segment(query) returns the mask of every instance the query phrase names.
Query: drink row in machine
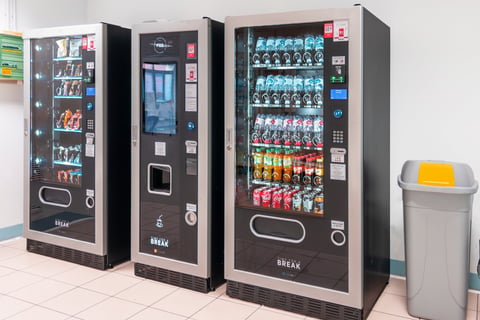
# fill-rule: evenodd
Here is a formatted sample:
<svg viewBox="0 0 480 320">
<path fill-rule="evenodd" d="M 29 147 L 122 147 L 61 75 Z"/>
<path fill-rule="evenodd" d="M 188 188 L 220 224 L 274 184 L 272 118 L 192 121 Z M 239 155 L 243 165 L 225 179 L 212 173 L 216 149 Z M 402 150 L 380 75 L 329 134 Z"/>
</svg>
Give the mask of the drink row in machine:
<svg viewBox="0 0 480 320">
<path fill-rule="evenodd" d="M 276 75 L 270 74 L 266 76 L 261 75 L 256 78 L 255 85 L 255 90 L 252 96 L 252 104 L 257 105 L 292 107 L 321 108 L 323 105 L 323 95 L 324 81 L 322 76 L 312 77 L 314 76 L 290 75 Z"/>
<path fill-rule="evenodd" d="M 265 65 L 288 66 L 292 65 L 297 66 L 303 65 L 310 66 L 323 64 L 324 39 L 323 35 L 306 34 L 303 36 L 297 36 L 293 37 L 289 36 L 285 37 L 281 36 L 276 37 L 270 36 L 266 37 L 258 37 L 256 41 L 255 50 L 252 59 L 254 65 Z"/>
<path fill-rule="evenodd" d="M 319 115 L 315 116 L 305 115 L 307 116 L 286 114 L 286 115 L 276 114 L 257 114 L 253 128 L 252 139 L 251 143 L 258 144 L 268 144 L 288 146 L 321 148 L 323 145 L 323 133 L 324 123 L 323 116 Z"/>
</svg>

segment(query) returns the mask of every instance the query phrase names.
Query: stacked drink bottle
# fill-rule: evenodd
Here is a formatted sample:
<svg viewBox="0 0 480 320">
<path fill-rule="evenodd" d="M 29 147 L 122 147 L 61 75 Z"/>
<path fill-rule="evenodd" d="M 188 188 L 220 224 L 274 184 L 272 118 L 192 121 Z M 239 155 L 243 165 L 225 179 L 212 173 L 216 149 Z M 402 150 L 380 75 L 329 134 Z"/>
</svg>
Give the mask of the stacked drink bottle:
<svg viewBox="0 0 480 320">
<path fill-rule="evenodd" d="M 304 65 L 308 66 L 317 65 L 322 65 L 324 61 L 323 57 L 324 45 L 324 39 L 322 35 L 305 34 L 305 35 L 292 36 L 264 37 L 261 36 L 256 39 L 254 52 L 251 59 L 254 65 L 273 65 L 277 66 Z"/>
<path fill-rule="evenodd" d="M 319 76 L 286 75 L 276 74 L 269 74 L 265 76 L 261 75 L 256 78 L 254 84 L 255 84 L 251 102 L 255 105 L 260 105 L 270 107 L 294 107 L 321 108 L 323 105 L 323 87 L 324 89 L 323 77 Z"/>
<path fill-rule="evenodd" d="M 319 148 L 323 146 L 323 129 L 324 125 L 323 116 L 318 115 L 316 116 L 289 115 L 257 114 L 253 127 L 252 138 L 252 143 L 261 144 L 269 144 L 279 146 L 315 147 Z"/>
<path fill-rule="evenodd" d="M 322 152 L 311 153 L 295 152 L 292 150 L 286 150 L 269 148 L 265 149 L 261 148 L 257 148 L 253 155 L 253 177 L 255 182 L 271 183 L 271 186 L 265 187 L 259 187 L 253 190 L 253 205 L 258 206 L 277 208 L 282 208 L 286 210 L 301 211 L 310 213 L 323 214 L 323 179 L 324 173 Z"/>
</svg>

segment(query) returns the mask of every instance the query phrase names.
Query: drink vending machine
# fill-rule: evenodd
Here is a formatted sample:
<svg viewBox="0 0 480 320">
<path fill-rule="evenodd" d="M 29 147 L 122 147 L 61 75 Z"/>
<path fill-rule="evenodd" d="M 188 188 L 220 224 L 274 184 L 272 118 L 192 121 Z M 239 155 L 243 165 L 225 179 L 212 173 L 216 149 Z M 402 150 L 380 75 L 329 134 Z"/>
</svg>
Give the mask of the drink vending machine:
<svg viewBox="0 0 480 320">
<path fill-rule="evenodd" d="M 365 319 L 389 280 L 389 103 L 389 70 L 390 66 L 389 28 L 362 6 L 348 8 L 226 18 L 226 127 L 225 174 L 226 248 L 225 277 L 227 281 L 227 294 L 232 297 L 325 319 Z"/>
<path fill-rule="evenodd" d="M 223 275 L 224 263 L 223 249 L 224 207 L 223 121 L 224 33 L 223 24 L 204 17 L 200 20 L 169 22 L 155 22 L 139 24 L 133 27 L 132 151 L 132 259 L 135 263 L 135 275 L 202 292 L 208 292 L 224 281 Z"/>
<path fill-rule="evenodd" d="M 104 270 L 130 257 L 130 240 L 128 236 L 130 229 L 130 79 L 131 70 L 130 30 L 109 24 L 97 24 L 38 29 L 24 33 L 25 69 L 24 112 L 25 120 L 24 124 L 25 178 L 24 235 L 27 239 L 27 250 L 33 252 Z"/>
</svg>

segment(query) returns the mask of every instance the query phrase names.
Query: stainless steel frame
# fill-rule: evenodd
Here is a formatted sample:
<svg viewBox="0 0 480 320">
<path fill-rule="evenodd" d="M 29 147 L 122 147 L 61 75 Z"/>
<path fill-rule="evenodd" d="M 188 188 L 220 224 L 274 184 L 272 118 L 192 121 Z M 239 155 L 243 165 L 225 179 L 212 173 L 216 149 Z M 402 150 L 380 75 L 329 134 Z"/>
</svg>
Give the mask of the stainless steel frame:
<svg viewBox="0 0 480 320">
<path fill-rule="evenodd" d="M 209 117 L 212 108 L 210 95 L 211 77 L 210 73 L 211 57 L 208 52 L 211 46 L 210 31 L 210 23 L 208 19 L 201 20 L 181 21 L 175 23 L 163 22 L 154 22 L 135 25 L 132 29 L 132 192 L 131 207 L 132 217 L 131 224 L 132 228 L 131 253 L 132 261 L 167 269 L 200 277 L 207 278 L 211 276 L 210 255 L 211 240 L 210 236 L 211 204 L 208 198 L 212 187 L 208 174 L 211 169 L 210 151 L 211 131 Z M 166 258 L 140 253 L 139 240 L 140 194 L 140 151 L 141 147 L 140 132 L 140 71 L 140 34 L 153 33 L 180 32 L 182 31 L 198 31 L 198 162 L 198 246 L 197 250 L 198 264 L 193 264 Z"/>
<path fill-rule="evenodd" d="M 362 291 L 363 285 L 362 206 L 362 148 L 362 65 L 362 6 L 349 8 L 319 10 L 239 17 L 227 17 L 225 21 L 226 25 L 225 64 L 225 113 L 225 135 L 226 139 L 225 168 L 226 183 L 225 190 L 225 279 L 251 284 L 262 287 L 339 304 L 345 305 L 361 309 L 363 305 L 363 296 Z M 349 184 L 348 191 L 348 236 L 349 289 L 347 293 L 326 289 L 311 285 L 293 282 L 234 269 L 235 248 L 234 244 L 235 238 L 234 223 L 235 201 L 235 134 L 235 28 L 293 24 L 326 21 L 332 20 L 349 20 L 349 83 L 348 87 L 349 97 L 349 121 L 348 125 L 349 133 L 349 161 L 347 175 Z"/>
<path fill-rule="evenodd" d="M 104 115 L 107 104 L 106 97 L 102 94 L 107 86 L 105 74 L 106 70 L 105 60 L 107 47 L 104 38 L 106 26 L 102 24 L 92 24 L 52 28 L 39 29 L 24 33 L 24 78 L 26 79 L 24 89 L 24 164 L 24 193 L 25 197 L 24 206 L 24 220 L 23 231 L 26 238 L 86 252 L 102 256 L 106 255 L 107 247 L 107 218 L 105 214 L 107 206 L 105 195 L 108 187 L 104 183 L 108 171 L 106 153 L 103 152 L 107 146 L 106 133 L 108 124 Z M 95 106 L 97 111 L 95 118 L 95 206 L 95 243 L 90 243 L 73 239 L 61 237 L 37 231 L 30 229 L 30 203 L 29 199 L 30 189 L 30 136 L 31 132 L 30 93 L 30 76 L 31 48 L 29 40 L 45 38 L 66 36 L 75 34 L 95 34 L 96 40 L 95 72 L 96 86 Z"/>
</svg>

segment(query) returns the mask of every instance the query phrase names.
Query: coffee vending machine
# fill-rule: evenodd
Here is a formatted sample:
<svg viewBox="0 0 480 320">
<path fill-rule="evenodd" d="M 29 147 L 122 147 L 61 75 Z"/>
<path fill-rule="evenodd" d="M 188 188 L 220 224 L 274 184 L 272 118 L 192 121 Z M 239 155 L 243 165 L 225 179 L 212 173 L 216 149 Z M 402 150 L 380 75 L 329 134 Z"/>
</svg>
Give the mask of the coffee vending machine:
<svg viewBox="0 0 480 320">
<path fill-rule="evenodd" d="M 24 109 L 25 198 L 24 213 L 24 235 L 27 240 L 27 250 L 33 252 L 104 270 L 130 258 L 130 240 L 128 236 L 130 229 L 130 119 L 131 30 L 109 24 L 96 24 L 37 29 L 24 33 L 25 70 Z"/>
<path fill-rule="evenodd" d="M 389 144 L 390 100 L 390 28 L 360 5 L 349 8 L 318 10 L 226 18 L 226 88 L 225 175 L 226 263 L 227 296 L 324 319 L 365 319 L 389 280 L 390 246 L 389 200 L 390 196 Z"/>
<path fill-rule="evenodd" d="M 224 183 L 223 144 L 224 113 L 223 102 L 224 33 L 223 24 L 207 18 L 198 20 L 170 22 L 155 22 L 138 24 L 133 27 L 132 138 L 132 259 L 135 263 L 135 275 L 146 278 L 202 292 L 208 292 L 224 281 L 223 274 Z"/>
</svg>

